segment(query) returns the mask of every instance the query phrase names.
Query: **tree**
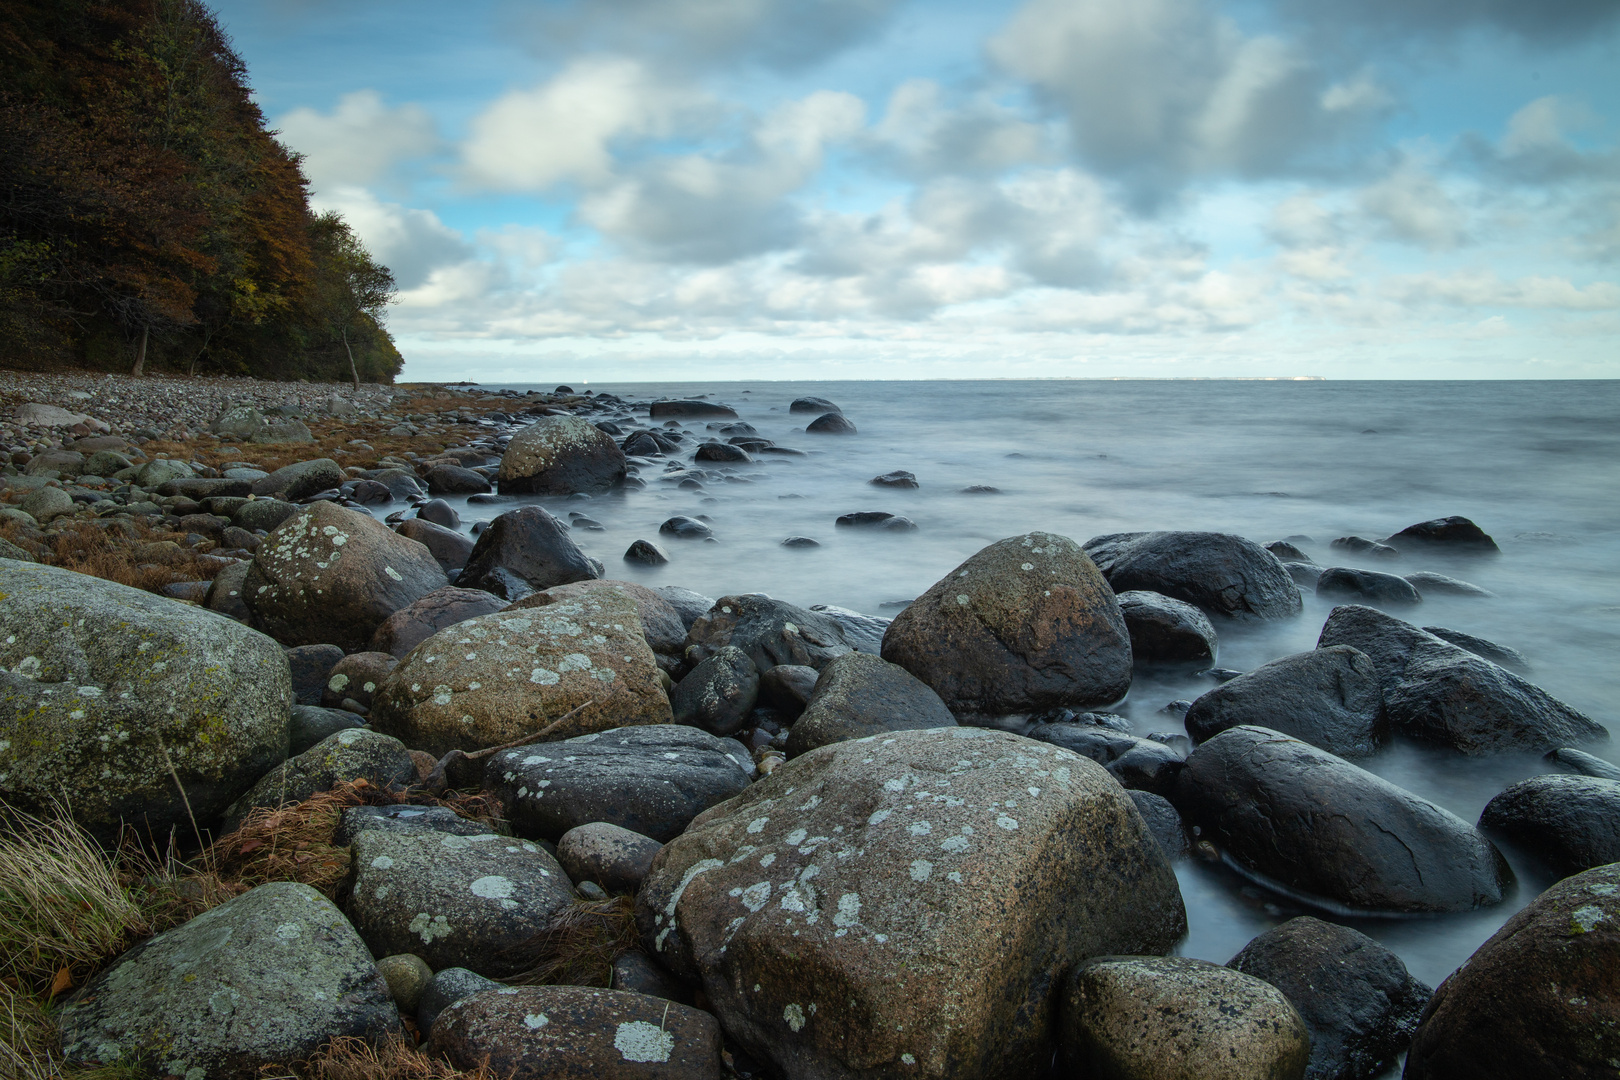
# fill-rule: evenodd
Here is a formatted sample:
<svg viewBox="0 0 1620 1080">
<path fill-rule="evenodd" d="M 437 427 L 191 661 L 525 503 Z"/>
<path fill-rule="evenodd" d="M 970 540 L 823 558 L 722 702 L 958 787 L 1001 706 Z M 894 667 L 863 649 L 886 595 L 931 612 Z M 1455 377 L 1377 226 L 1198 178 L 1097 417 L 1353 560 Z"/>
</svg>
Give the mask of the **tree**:
<svg viewBox="0 0 1620 1080">
<path fill-rule="evenodd" d="M 320 303 L 327 323 L 344 346 L 355 391 L 360 389 L 360 376 L 353 350 L 356 338 L 368 338 L 382 331 L 382 322 L 387 306 L 395 301 L 397 285 L 390 269 L 375 262 L 361 241 L 337 213 L 329 211 L 316 218 L 313 231 Z"/>
</svg>

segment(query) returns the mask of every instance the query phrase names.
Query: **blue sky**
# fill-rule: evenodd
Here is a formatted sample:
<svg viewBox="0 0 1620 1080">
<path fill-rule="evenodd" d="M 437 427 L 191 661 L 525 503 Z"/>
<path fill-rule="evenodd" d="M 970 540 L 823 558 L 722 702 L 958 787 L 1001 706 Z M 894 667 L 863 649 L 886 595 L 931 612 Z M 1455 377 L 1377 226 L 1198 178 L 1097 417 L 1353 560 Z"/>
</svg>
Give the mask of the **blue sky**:
<svg viewBox="0 0 1620 1080">
<path fill-rule="evenodd" d="M 1334 6 L 1314 0 L 983 0 L 462 0 L 229 0 L 216 6 L 272 123 L 305 159 L 318 206 L 341 210 L 403 286 L 389 318 L 412 378 L 511 381 L 675 379 L 1326 375 L 1333 378 L 1524 378 L 1620 376 L 1620 5 L 1610 0 L 1371 0 Z"/>
</svg>

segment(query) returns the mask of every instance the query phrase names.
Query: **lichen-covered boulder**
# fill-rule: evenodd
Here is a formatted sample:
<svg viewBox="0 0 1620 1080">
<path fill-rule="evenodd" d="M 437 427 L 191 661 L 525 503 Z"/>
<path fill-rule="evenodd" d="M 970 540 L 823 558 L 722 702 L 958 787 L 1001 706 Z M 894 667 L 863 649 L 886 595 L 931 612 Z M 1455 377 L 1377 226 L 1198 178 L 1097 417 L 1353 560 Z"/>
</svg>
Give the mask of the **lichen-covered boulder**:
<svg viewBox="0 0 1620 1080">
<path fill-rule="evenodd" d="M 160 837 L 188 819 L 176 777 L 199 820 L 213 818 L 286 756 L 292 692 L 288 664 L 282 649 L 268 637 L 216 613 L 75 572 L 38 564 L 0 560 L 0 798 L 28 808 L 68 794 L 76 820 L 99 836 L 110 839 L 125 820 Z"/>
<path fill-rule="evenodd" d="M 1070 538 L 1039 532 L 1004 539 L 981 550 L 925 592 L 897 616 L 883 637 L 882 658 L 904 668 L 930 686 L 954 714 L 1001 715 L 1063 706 L 1082 707 L 1111 703 L 1123 697 L 1131 684 L 1132 660 L 1129 634 L 1114 593 L 1085 552 Z"/>
<path fill-rule="evenodd" d="M 63 1053 L 70 1063 L 83 1066 L 141 1064 L 146 1074 L 194 1080 L 257 1080 L 266 1066 L 284 1067 L 307 1058 L 335 1037 L 352 1036 L 372 1039 L 402 1031 L 398 1014 L 369 950 L 339 909 L 309 885 L 281 881 L 260 886 L 130 950 L 60 1010 Z"/>
<path fill-rule="evenodd" d="M 262 541 L 243 584 L 243 600 L 257 623 L 284 645 L 334 644 L 349 652 L 364 650 L 379 625 L 397 610 L 448 583 L 442 570 L 425 546 L 397 534 L 369 515 L 320 501 L 306 511 L 282 523 Z"/>
<path fill-rule="evenodd" d="M 758 594 L 743 594 L 723 597 L 713 602 L 712 607 L 689 625 L 684 652 L 687 659 L 696 665 L 729 646 L 743 650 L 761 673 L 777 665 L 809 666 L 819 670 L 834 658 L 855 650 L 843 627 L 833 618 Z"/>
<path fill-rule="evenodd" d="M 333 734 L 297 756 L 289 759 L 265 775 L 226 811 L 222 825 L 225 830 L 233 829 L 255 808 L 274 808 L 303 801 L 342 782 L 363 779 L 382 786 L 403 785 L 416 779 L 416 769 L 409 750 L 398 740 L 366 728 L 354 727 Z"/>
<path fill-rule="evenodd" d="M 404 658 L 375 693 L 370 718 L 373 727 L 398 738 L 410 747 L 440 756 L 454 748 L 468 751 L 504 744 L 539 731 L 578 706 L 585 708 L 548 738 L 557 739 L 633 724 L 668 723 L 672 712 L 655 661 L 642 632 L 635 602 L 620 589 L 601 588 L 539 606 L 506 610 L 465 620 L 430 637 Z"/>
<path fill-rule="evenodd" d="M 1002 732 L 950 727 L 835 743 L 792 760 L 739 796 L 703 814 L 660 853 L 636 900 L 638 921 L 647 950 L 682 978 L 698 982 L 729 1035 L 791 1080 L 881 1076 L 1019 1078 L 1042 1074 L 1056 1049 L 1055 1000 L 1063 974 L 1087 956 L 1116 951 L 1163 953 L 1185 933 L 1185 914 L 1174 873 L 1130 799 L 1098 766 L 1076 755 Z"/>
<path fill-rule="evenodd" d="M 628 470 L 625 455 L 611 437 L 586 420 L 572 416 L 544 417 L 518 432 L 507 446 L 500 463 L 498 482 L 501 493 L 553 495 L 594 494 L 609 490 L 624 479 Z"/>
</svg>

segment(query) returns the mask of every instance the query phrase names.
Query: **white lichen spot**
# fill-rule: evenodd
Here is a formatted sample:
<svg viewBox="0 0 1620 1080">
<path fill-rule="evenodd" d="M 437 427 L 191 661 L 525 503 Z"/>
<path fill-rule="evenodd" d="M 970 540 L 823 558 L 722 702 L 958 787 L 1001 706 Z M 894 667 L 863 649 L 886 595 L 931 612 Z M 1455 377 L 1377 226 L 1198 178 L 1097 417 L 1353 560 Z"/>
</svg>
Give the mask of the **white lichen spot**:
<svg viewBox="0 0 1620 1080">
<path fill-rule="evenodd" d="M 1026 562 L 1020 565 L 1023 571 L 1030 571 L 1034 569 L 1034 563 Z"/>
<path fill-rule="evenodd" d="M 796 1033 L 803 1029 L 806 1021 L 803 1009 L 796 1003 L 789 1003 L 784 1009 L 783 1016 L 785 1021 L 791 1030 Z"/>
<path fill-rule="evenodd" d="M 767 817 L 760 817 L 751 821 L 747 827 L 746 831 L 751 834 L 756 834 L 761 833 L 770 819 Z"/>
<path fill-rule="evenodd" d="M 767 881 L 757 883 L 745 889 L 738 890 L 740 902 L 751 912 L 757 912 L 762 909 L 769 899 L 771 891 L 771 884 Z"/>
<path fill-rule="evenodd" d="M 964 594 L 958 594 L 956 598 L 957 605 L 966 606 L 970 604 L 970 599 L 968 595 Z"/>
<path fill-rule="evenodd" d="M 908 832 L 914 836 L 925 836 L 931 834 L 932 830 L 932 826 L 930 822 L 924 820 L 912 823 L 908 828 Z"/>
<path fill-rule="evenodd" d="M 542 1013 L 537 1014 L 526 1014 L 523 1021 L 525 1027 L 531 1030 L 539 1030 L 549 1024 L 549 1017 Z"/>
<path fill-rule="evenodd" d="M 791 846 L 796 846 L 804 842 L 808 835 L 807 830 L 801 828 L 795 830 L 787 835 L 784 839 L 785 843 Z"/>
<path fill-rule="evenodd" d="M 869 816 L 867 823 L 870 827 L 881 824 L 891 816 L 892 810 L 888 809 L 884 809 L 875 812 Z"/>
<path fill-rule="evenodd" d="M 997 817 L 997 825 L 1001 828 L 1007 831 L 1014 831 L 1019 828 L 1019 824 L 1016 819 L 1004 814 Z"/>
<path fill-rule="evenodd" d="M 1572 926 L 1582 933 L 1589 933 L 1601 922 L 1605 921 L 1606 917 L 1602 909 L 1596 905 L 1586 905 L 1572 912 Z"/>
<path fill-rule="evenodd" d="M 384 855 L 379 855 L 373 859 L 371 864 L 372 868 L 380 870 L 386 870 L 390 869 L 395 865 L 394 861 L 391 857 Z"/>
<path fill-rule="evenodd" d="M 848 927 L 855 925 L 858 921 L 861 908 L 861 902 L 858 893 L 851 892 L 841 895 L 838 901 L 837 912 L 833 919 L 835 926 Z"/>
<path fill-rule="evenodd" d="M 637 1063 L 668 1062 L 674 1047 L 674 1035 L 661 1026 L 645 1021 L 630 1021 L 619 1024 L 615 1036 L 614 1045 L 624 1060 Z"/>
<path fill-rule="evenodd" d="M 560 677 L 558 673 L 541 667 L 537 667 L 532 670 L 529 679 L 531 683 L 542 685 L 555 685 L 559 683 Z"/>
<path fill-rule="evenodd" d="M 302 929 L 298 924 L 289 922 L 281 924 L 277 927 L 275 932 L 277 937 L 281 939 L 290 941 L 296 939 L 302 935 Z"/>
<path fill-rule="evenodd" d="M 970 840 L 964 836 L 953 836 L 942 841 L 941 846 L 942 850 L 955 854 L 965 853 L 970 847 Z"/>
<path fill-rule="evenodd" d="M 403 576 L 391 566 L 385 566 L 384 569 L 385 574 L 397 582 L 403 582 Z"/>
<path fill-rule="evenodd" d="M 447 706 L 451 703 L 453 691 L 451 687 L 447 685 L 441 684 L 434 688 L 433 704 L 440 706 Z"/>
<path fill-rule="evenodd" d="M 908 1052 L 901 1055 L 901 1061 L 906 1065 L 911 1066 L 916 1064 L 916 1060 L 913 1054 Z"/>
<path fill-rule="evenodd" d="M 511 880 L 503 876 L 492 875 L 479 878 L 471 883 L 470 890 L 474 895 L 487 899 L 502 900 L 510 898 L 515 890 L 515 885 Z"/>
<path fill-rule="evenodd" d="M 910 864 L 910 872 L 912 880 L 919 883 L 926 881 L 932 873 L 933 865 L 929 860 L 917 859 Z"/>
<path fill-rule="evenodd" d="M 448 936 L 451 931 L 447 918 L 443 915 L 431 916 L 426 913 L 418 913 L 409 925 L 408 930 L 419 935 L 424 944 L 431 944 L 434 940 Z"/>
<path fill-rule="evenodd" d="M 957 871 L 952 871 L 947 874 L 947 878 L 954 883 L 961 884 L 963 880 L 961 873 Z"/>
</svg>

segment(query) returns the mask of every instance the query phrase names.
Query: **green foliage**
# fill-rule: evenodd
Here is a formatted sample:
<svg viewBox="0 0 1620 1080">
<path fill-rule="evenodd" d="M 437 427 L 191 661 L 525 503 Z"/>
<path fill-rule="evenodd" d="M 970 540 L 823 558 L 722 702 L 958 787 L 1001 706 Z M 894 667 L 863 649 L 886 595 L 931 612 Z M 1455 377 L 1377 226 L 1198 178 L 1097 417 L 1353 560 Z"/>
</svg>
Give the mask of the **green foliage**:
<svg viewBox="0 0 1620 1080">
<path fill-rule="evenodd" d="M 142 348 L 148 366 L 288 379 L 393 378 L 402 362 L 382 322 L 393 281 L 337 217 L 312 214 L 298 158 L 277 142 L 250 96 L 245 68 L 209 9 L 197 0 L 0 0 L 0 366 L 128 366 Z"/>
</svg>

